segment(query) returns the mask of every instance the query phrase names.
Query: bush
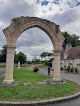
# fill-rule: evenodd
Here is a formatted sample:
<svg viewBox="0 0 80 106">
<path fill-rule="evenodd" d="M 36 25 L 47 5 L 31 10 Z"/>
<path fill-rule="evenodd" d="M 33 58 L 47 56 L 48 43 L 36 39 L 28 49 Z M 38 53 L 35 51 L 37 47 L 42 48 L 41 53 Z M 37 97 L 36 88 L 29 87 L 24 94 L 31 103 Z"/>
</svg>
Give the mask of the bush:
<svg viewBox="0 0 80 106">
<path fill-rule="evenodd" d="M 67 69 L 65 65 L 64 68 L 65 72 Z"/>
<path fill-rule="evenodd" d="M 63 69 L 65 68 L 61 67 L 61 71 L 63 71 Z"/>
<path fill-rule="evenodd" d="M 47 61 L 45 61 L 45 65 L 50 66 L 48 67 L 52 67 L 52 63 Z"/>
<path fill-rule="evenodd" d="M 27 61 L 27 64 L 32 64 L 32 62 L 31 61 Z"/>
<path fill-rule="evenodd" d="M 73 72 L 74 70 L 73 66 L 72 68 L 71 66 L 70 71 Z"/>
<path fill-rule="evenodd" d="M 78 72 L 78 68 L 76 66 L 75 71 L 77 74 Z"/>
<path fill-rule="evenodd" d="M 68 73 L 71 69 L 70 66 L 68 66 L 67 69 Z"/>
<path fill-rule="evenodd" d="M 0 65 L 0 67 L 6 67 L 6 65 Z"/>
</svg>

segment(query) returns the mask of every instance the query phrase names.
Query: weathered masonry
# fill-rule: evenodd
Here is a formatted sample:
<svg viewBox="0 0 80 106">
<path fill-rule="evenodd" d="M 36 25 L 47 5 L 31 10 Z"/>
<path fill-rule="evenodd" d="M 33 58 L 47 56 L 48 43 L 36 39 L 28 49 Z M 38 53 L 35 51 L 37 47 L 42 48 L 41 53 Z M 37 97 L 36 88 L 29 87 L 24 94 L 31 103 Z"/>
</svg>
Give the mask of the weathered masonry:
<svg viewBox="0 0 80 106">
<path fill-rule="evenodd" d="M 3 30 L 4 33 L 6 37 L 7 43 L 7 54 L 6 65 L 6 69 L 5 78 L 3 82 L 5 82 L 7 84 L 12 84 L 13 81 L 14 83 L 13 75 L 14 59 L 14 52 L 16 47 L 15 46 L 16 42 L 18 38 L 21 34 L 22 33 L 26 30 L 34 27 L 37 27 L 41 29 L 48 35 L 52 42 L 54 49 L 54 73 L 53 80 L 58 81 L 62 80 L 61 79 L 60 74 L 60 55 L 62 47 L 62 44 L 64 40 L 64 38 L 61 32 L 60 33 L 59 25 L 57 25 L 54 23 L 50 21 L 45 19 L 41 19 L 36 17 L 22 17 L 24 16 L 12 19 L 12 21 L 10 25 L 10 26 Z"/>
</svg>

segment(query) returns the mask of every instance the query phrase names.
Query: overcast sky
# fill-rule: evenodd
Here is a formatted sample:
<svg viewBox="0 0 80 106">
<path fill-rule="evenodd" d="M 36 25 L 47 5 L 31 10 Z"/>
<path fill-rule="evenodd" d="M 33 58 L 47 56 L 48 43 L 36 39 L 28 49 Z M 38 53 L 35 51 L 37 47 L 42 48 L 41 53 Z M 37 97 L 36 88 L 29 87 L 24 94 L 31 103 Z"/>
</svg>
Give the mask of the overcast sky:
<svg viewBox="0 0 80 106">
<path fill-rule="evenodd" d="M 47 19 L 54 22 L 60 26 L 61 31 L 66 31 L 71 34 L 78 34 L 76 35 L 80 36 L 80 0 L 0 0 L 0 48 L 1 50 L 2 46 L 6 44 L 6 39 L 2 31 L 2 29 L 3 29 L 9 26 L 10 23 L 12 18 L 14 18 L 22 16 L 31 16 L 38 17 L 42 18 Z M 16 43 L 16 51 L 19 52 L 19 51 L 24 52 L 27 56 L 28 60 L 30 60 L 35 56 L 39 56 L 42 52 L 46 51 L 48 52 L 52 52 L 53 49 L 52 44 L 49 37 L 47 36 L 45 32 L 44 32 L 38 28 L 32 28 L 22 33 L 20 37 L 18 39 Z"/>
</svg>

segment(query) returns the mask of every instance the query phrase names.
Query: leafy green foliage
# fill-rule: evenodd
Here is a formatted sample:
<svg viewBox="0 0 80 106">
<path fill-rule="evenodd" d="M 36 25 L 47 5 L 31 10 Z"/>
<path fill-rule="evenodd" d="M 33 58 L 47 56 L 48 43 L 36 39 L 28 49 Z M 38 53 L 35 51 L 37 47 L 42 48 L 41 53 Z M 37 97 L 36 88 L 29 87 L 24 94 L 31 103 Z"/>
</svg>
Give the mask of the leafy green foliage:
<svg viewBox="0 0 80 106">
<path fill-rule="evenodd" d="M 26 63 L 27 58 L 25 54 L 21 52 L 17 53 L 19 54 L 15 54 L 15 61 L 17 64 L 20 60 L 20 64 L 22 64 Z"/>
<path fill-rule="evenodd" d="M 78 72 L 78 68 L 76 66 L 75 71 L 77 74 Z"/>
<path fill-rule="evenodd" d="M 0 62 L 6 62 L 6 59 L 7 49 L 5 44 L 2 48 L 4 49 L 1 50 L 0 57 Z"/>
<path fill-rule="evenodd" d="M 75 35 L 77 34 L 73 34 L 71 35 L 67 33 L 69 32 L 64 32 L 62 33 L 65 39 L 63 43 L 63 48 L 65 49 L 67 43 L 71 43 L 72 47 L 80 46 L 80 43 L 79 36 Z"/>
<path fill-rule="evenodd" d="M 53 58 L 53 53 L 44 52 L 40 54 L 40 57 L 45 59 L 46 60 L 47 56 L 49 60 L 52 56 Z"/>
<path fill-rule="evenodd" d="M 70 71 L 73 72 L 74 70 L 73 66 L 72 68 L 71 66 Z"/>
<path fill-rule="evenodd" d="M 40 63 L 40 59 L 37 59 L 36 55 L 32 60 L 32 63 L 35 64 L 39 64 Z"/>
<path fill-rule="evenodd" d="M 27 64 L 32 64 L 32 61 L 26 61 Z"/>
<path fill-rule="evenodd" d="M 62 72 L 64 68 L 63 67 L 59 68 L 61 69 Z"/>
<path fill-rule="evenodd" d="M 0 55 L 0 63 L 1 61 L 1 53 Z"/>
<path fill-rule="evenodd" d="M 6 67 L 6 65 L 0 65 L 0 67 Z"/>
<path fill-rule="evenodd" d="M 50 67 L 52 67 L 52 62 L 48 61 L 45 61 L 45 65 L 46 65 Z"/>
<path fill-rule="evenodd" d="M 46 56 L 48 56 L 48 52 L 44 52 L 40 54 L 40 55 L 41 58 L 45 58 L 46 61 Z"/>
</svg>

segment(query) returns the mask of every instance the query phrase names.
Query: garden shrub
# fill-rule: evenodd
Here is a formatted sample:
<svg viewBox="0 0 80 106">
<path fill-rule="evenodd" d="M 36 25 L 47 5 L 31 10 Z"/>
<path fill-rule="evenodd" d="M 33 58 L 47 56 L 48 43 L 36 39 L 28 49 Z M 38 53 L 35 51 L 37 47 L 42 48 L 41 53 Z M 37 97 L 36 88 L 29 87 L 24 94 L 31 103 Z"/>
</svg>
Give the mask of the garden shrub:
<svg viewBox="0 0 80 106">
<path fill-rule="evenodd" d="M 77 74 L 78 72 L 78 68 L 76 66 L 75 71 Z"/>
</svg>

